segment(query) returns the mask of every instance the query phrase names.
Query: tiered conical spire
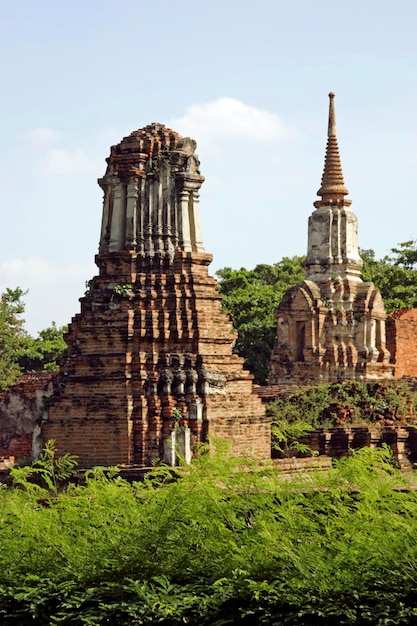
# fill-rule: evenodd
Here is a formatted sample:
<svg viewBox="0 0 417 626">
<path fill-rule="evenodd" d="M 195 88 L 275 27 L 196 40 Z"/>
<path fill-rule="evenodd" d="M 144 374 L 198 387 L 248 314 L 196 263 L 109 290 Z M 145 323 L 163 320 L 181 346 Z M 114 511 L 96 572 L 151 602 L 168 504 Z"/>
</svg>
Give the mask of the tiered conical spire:
<svg viewBox="0 0 417 626">
<path fill-rule="evenodd" d="M 335 272 L 340 276 L 351 278 L 355 280 L 359 279 L 362 262 L 359 255 L 357 221 L 356 216 L 350 207 L 352 203 L 350 199 L 346 198 L 348 191 L 344 184 L 344 180 L 337 141 L 334 102 L 334 93 L 330 92 L 328 131 L 328 138 L 324 168 L 321 187 L 317 193 L 322 198 L 314 202 L 315 210 L 309 218 L 307 256 L 304 262 L 308 278 L 313 281 L 322 283 L 327 281 Z"/>
<path fill-rule="evenodd" d="M 321 198 L 314 203 L 315 209 L 309 217 L 307 254 L 303 264 L 306 271 L 305 280 L 285 293 L 275 314 L 277 321 L 277 343 L 271 355 L 269 385 L 302 385 L 336 381 L 346 379 L 383 379 L 392 377 L 392 368 L 385 338 L 385 313 L 381 295 L 372 283 L 363 281 L 361 275 L 363 265 L 358 246 L 358 222 L 347 195 L 349 190 L 345 187 L 337 142 L 334 103 L 334 94 L 330 93 L 327 149 L 321 187 L 317 193 Z"/>
<path fill-rule="evenodd" d="M 334 102 L 335 94 L 330 91 L 329 96 L 330 101 L 329 106 L 328 139 L 326 151 L 325 164 L 321 183 L 321 187 L 316 194 L 322 197 L 321 204 L 339 204 L 349 192 L 345 186 L 336 134 L 336 124 Z"/>
</svg>

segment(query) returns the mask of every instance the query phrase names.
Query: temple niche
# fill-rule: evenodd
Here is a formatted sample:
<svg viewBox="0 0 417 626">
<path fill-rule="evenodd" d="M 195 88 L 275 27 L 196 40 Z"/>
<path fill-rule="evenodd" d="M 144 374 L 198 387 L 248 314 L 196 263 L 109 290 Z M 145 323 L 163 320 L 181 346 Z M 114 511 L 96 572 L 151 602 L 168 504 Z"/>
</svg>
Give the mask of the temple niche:
<svg viewBox="0 0 417 626">
<path fill-rule="evenodd" d="M 220 438 L 230 440 L 235 454 L 247 453 L 270 458 L 270 427 L 261 402 L 252 389 L 252 376 L 243 369 L 243 359 L 232 353 L 232 346 L 236 336 L 229 319 L 221 308 L 221 298 L 207 269 L 213 257 L 204 251 L 199 216 L 199 193 L 203 180 L 195 142 L 159 124 L 153 124 L 131 134 L 111 149 L 106 172 L 99 182 L 104 194 L 99 252 L 95 259 L 100 273 L 90 281 L 85 296 L 81 298 L 81 313 L 74 317 L 67 333 L 68 353 L 59 373 L 55 392 L 51 399 L 47 417 L 42 426 L 43 440 L 54 439 L 60 453 L 76 453 L 82 466 L 120 464 L 146 466 L 156 457 L 175 464 L 177 448 L 187 461 L 200 442 Z"/>
<path fill-rule="evenodd" d="M 362 261 L 359 254 L 357 217 L 351 208 L 351 201 L 345 197 L 348 193 L 343 176 L 336 134 L 334 94 L 330 93 L 328 136 L 324 170 L 320 189 L 316 194 L 322 198 L 314 203 L 315 209 L 309 219 L 307 256 L 304 262 L 306 277 L 302 283 L 287 290 L 276 311 L 277 327 L 277 342 L 272 353 L 270 363 L 270 384 L 312 384 L 322 382 L 333 382 L 345 379 L 384 379 L 393 377 L 393 366 L 390 362 L 390 355 L 386 347 L 385 326 L 386 314 L 381 295 L 374 285 L 361 279 Z"/>
</svg>

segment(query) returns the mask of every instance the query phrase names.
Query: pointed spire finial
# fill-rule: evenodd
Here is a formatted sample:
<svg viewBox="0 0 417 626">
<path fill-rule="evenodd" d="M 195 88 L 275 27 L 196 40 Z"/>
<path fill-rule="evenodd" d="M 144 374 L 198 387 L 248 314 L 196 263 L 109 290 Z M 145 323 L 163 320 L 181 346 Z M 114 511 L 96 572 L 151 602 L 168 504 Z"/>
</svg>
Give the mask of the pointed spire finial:
<svg viewBox="0 0 417 626">
<path fill-rule="evenodd" d="M 323 199 L 314 203 L 317 208 L 324 205 L 331 204 L 338 204 L 342 201 L 346 204 L 351 204 L 351 202 L 343 198 L 349 193 L 344 184 L 344 179 L 341 164 L 336 134 L 336 123 L 334 102 L 335 94 L 330 91 L 329 96 L 328 140 L 326 149 L 325 164 L 321 183 L 321 187 L 316 194 Z"/>
<path fill-rule="evenodd" d="M 334 101 L 335 95 L 332 91 L 329 94 L 330 103 L 329 101 L 329 110 L 328 133 L 328 137 L 335 136 L 336 138 L 336 123 L 335 112 Z"/>
</svg>

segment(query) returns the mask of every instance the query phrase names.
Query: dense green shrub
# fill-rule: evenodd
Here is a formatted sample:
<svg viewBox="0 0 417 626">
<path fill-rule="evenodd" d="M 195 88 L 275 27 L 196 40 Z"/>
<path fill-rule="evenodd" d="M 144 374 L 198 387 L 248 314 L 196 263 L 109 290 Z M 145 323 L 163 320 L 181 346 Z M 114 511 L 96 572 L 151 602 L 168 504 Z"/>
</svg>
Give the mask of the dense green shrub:
<svg viewBox="0 0 417 626">
<path fill-rule="evenodd" d="M 306 422 L 314 427 L 329 427 L 348 424 L 373 423 L 383 420 L 395 423 L 404 421 L 417 410 L 417 396 L 406 384 L 396 381 L 346 381 L 344 382 L 300 388 L 288 396 L 282 396 L 267 406 L 267 413 L 274 420 L 291 424 L 301 421 Z"/>
<path fill-rule="evenodd" d="M 51 491 L 26 481 L 21 471 L 18 475 L 19 487 L 0 490 L 0 531 L 3 545 L 0 554 L 0 623 L 4 626 L 64 624 L 73 626 L 115 624 L 122 626 L 149 624 L 177 625 L 266 624 L 274 625 L 323 624 L 414 624 L 417 604 L 417 495 L 408 486 L 408 478 L 393 468 L 386 448 L 379 450 L 363 449 L 328 472 L 295 477 L 292 481 L 284 481 L 274 467 L 231 457 L 227 449 L 219 450 L 217 457 L 203 456 L 184 471 L 158 467 L 143 482 L 132 485 L 99 469 L 88 472 L 85 486 L 70 485 L 62 492 Z"/>
</svg>

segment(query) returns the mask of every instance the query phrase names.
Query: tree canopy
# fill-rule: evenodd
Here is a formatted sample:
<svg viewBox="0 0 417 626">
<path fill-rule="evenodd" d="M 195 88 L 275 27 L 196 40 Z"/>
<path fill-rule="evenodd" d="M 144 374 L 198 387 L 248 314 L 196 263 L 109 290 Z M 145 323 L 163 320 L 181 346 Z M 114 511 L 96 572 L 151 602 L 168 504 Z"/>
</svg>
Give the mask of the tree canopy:
<svg viewBox="0 0 417 626">
<path fill-rule="evenodd" d="M 227 267 L 218 271 L 217 275 L 220 279 L 218 287 L 220 292 L 223 296 L 223 307 L 229 313 L 234 327 L 238 333 L 235 351 L 245 358 L 245 364 L 254 375 L 255 381 L 260 384 L 265 383 L 268 373 L 267 366 L 271 350 L 274 344 L 276 332 L 275 312 L 282 297 L 288 287 L 296 284 L 304 279 L 304 273 L 301 265 L 303 258 L 296 256 L 291 258 L 285 257 L 280 261 L 272 265 L 263 264 L 257 265 L 252 271 L 244 268 L 237 270 Z"/>
<path fill-rule="evenodd" d="M 402 308 L 417 308 L 417 240 L 411 240 L 398 244 L 397 247 L 391 249 L 390 254 L 386 255 L 381 259 L 376 259 L 373 249 L 360 251 L 364 264 L 362 275 L 363 280 L 373 282 L 380 291 L 385 304 L 386 311 L 390 312 Z"/>
<path fill-rule="evenodd" d="M 10 385 L 14 382 L 21 372 L 18 362 L 23 349 L 25 338 L 25 333 L 23 329 L 24 318 L 23 320 L 24 306 L 23 300 L 24 292 L 19 288 L 13 289 L 7 288 L 0 298 L 0 391 L 4 391 Z"/>
<path fill-rule="evenodd" d="M 26 334 L 24 341 L 23 350 L 18 362 L 20 367 L 23 372 L 50 370 L 54 370 L 58 369 L 58 363 L 64 354 L 67 346 L 63 338 L 67 326 L 59 327 L 53 321 L 50 326 L 45 329 L 41 330 L 36 338 Z"/>
<path fill-rule="evenodd" d="M 8 288 L 0 295 L 0 392 L 5 391 L 22 374 L 27 372 L 57 369 L 59 360 L 64 354 L 66 347 L 63 337 L 66 327 L 57 327 L 53 321 L 51 326 L 39 332 L 38 337 L 34 338 L 25 331 L 23 317 L 25 309 L 24 299 L 25 293 L 20 287 L 13 289 Z"/>
</svg>

